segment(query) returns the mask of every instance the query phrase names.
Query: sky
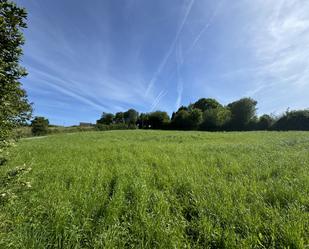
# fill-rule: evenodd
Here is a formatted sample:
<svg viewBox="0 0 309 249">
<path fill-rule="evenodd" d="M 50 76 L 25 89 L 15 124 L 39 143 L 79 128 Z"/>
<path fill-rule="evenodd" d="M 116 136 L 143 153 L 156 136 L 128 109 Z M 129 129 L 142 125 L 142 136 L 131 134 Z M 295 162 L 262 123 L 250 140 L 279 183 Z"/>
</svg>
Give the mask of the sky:
<svg viewBox="0 0 309 249">
<path fill-rule="evenodd" d="M 141 112 L 164 110 L 170 114 L 182 105 L 187 105 L 203 97 L 216 99 L 224 105 L 243 97 L 252 97 L 258 101 L 258 114 L 268 113 L 279 114 L 288 109 L 302 109 L 309 108 L 309 0 L 129 0 L 16 0 L 17 4 L 26 8 L 28 12 L 28 27 L 24 32 L 26 41 L 22 63 L 27 69 L 29 74 L 22 82 L 30 101 L 34 103 L 34 115 L 47 117 L 51 123 L 61 125 L 72 125 L 81 122 L 95 122 L 103 112 L 118 112 L 133 108 Z"/>
</svg>

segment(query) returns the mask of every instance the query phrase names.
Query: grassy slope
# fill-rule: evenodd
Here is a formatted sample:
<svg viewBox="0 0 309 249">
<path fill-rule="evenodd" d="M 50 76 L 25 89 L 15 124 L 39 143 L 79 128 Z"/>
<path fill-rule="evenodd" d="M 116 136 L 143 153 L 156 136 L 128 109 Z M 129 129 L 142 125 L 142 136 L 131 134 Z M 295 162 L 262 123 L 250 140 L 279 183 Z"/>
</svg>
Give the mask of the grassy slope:
<svg viewBox="0 0 309 249">
<path fill-rule="evenodd" d="M 10 165 L 0 169 L 0 192 L 5 193 L 0 202 L 0 247 L 25 248 L 194 248 L 285 248 L 305 248 L 309 243 L 309 133 L 301 132 L 274 133 L 268 132 L 236 133 L 216 133 L 160 131 L 113 131 L 111 132 L 94 132 L 66 135 L 57 135 L 35 140 L 22 140 L 14 150 Z M 23 166 L 19 170 L 11 171 L 17 165 Z"/>
</svg>

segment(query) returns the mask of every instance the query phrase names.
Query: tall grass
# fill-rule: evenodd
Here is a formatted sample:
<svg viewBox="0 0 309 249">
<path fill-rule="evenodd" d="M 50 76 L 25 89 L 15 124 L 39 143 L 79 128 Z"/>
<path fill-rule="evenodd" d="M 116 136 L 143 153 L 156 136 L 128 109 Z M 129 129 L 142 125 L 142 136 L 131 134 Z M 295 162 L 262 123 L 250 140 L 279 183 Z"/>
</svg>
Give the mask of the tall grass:
<svg viewBox="0 0 309 249">
<path fill-rule="evenodd" d="M 305 248 L 309 246 L 309 132 L 281 132 L 215 133 L 162 131 L 111 131 L 56 135 L 34 140 L 22 140 L 14 150 L 9 165 L 0 169 L 0 248 Z"/>
</svg>

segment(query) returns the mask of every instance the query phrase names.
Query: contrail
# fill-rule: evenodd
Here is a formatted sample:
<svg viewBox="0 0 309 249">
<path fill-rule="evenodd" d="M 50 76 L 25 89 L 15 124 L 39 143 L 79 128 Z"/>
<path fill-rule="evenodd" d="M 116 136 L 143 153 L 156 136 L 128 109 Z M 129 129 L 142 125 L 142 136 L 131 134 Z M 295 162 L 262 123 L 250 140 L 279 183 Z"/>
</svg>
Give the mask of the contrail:
<svg viewBox="0 0 309 249">
<path fill-rule="evenodd" d="M 224 0 L 221 0 L 214 11 L 209 20 L 204 26 L 194 40 L 189 48 L 186 53 L 185 57 L 184 59 L 180 45 L 179 43 L 176 55 L 177 69 L 177 75 L 178 79 L 177 86 L 177 92 L 178 94 L 176 102 L 176 109 L 180 107 L 182 97 L 183 89 L 183 83 L 182 78 L 180 73 L 182 65 L 184 64 L 186 58 L 191 52 L 199 41 L 204 33 L 210 26 L 214 20 L 218 13 L 219 8 L 220 8 L 223 3 Z"/>
<path fill-rule="evenodd" d="M 163 69 L 164 69 L 167 62 L 174 49 L 175 46 L 180 36 L 187 21 L 188 17 L 190 13 L 195 0 L 191 0 L 186 10 L 186 12 L 180 26 L 172 43 L 170 47 L 160 64 L 157 70 L 154 74 L 148 85 L 146 92 L 146 96 L 148 96 L 150 91 L 157 80 Z"/>
<path fill-rule="evenodd" d="M 169 92 L 162 90 L 159 94 L 155 99 L 152 104 L 151 109 L 152 112 L 157 106 L 163 97 L 167 95 L 166 94 Z"/>
<path fill-rule="evenodd" d="M 204 26 L 194 40 L 192 44 L 189 49 L 188 48 L 187 54 L 191 54 L 189 53 L 194 49 L 196 45 L 199 41 L 205 32 L 211 25 L 216 17 L 220 8 L 222 5 L 224 1 L 225 0 L 221 0 L 217 6 L 209 20 Z"/>
<path fill-rule="evenodd" d="M 180 69 L 183 62 L 182 48 L 181 47 L 179 42 L 176 55 L 177 71 L 178 82 L 177 83 L 177 92 L 178 94 L 176 102 L 176 109 L 179 108 L 180 104 L 181 104 L 183 89 L 183 83 L 182 78 L 180 73 Z"/>
<path fill-rule="evenodd" d="M 32 67 L 32 72 L 42 76 L 45 76 L 49 80 L 41 79 L 42 83 L 43 82 L 50 87 L 51 87 L 60 92 L 69 96 L 86 104 L 93 107 L 94 109 L 98 110 L 102 110 L 107 109 L 106 106 L 99 104 L 88 98 L 82 94 L 75 91 L 64 86 L 67 82 L 73 83 L 72 84 L 75 89 L 76 89 L 77 84 L 75 82 L 71 81 L 64 81 L 66 80 L 59 78 L 61 77 L 54 76 L 36 69 Z M 61 86 L 55 82 L 63 83 L 63 85 Z M 53 82 L 55 83 L 50 83 Z"/>
<path fill-rule="evenodd" d="M 42 81 L 46 83 L 47 83 L 49 87 L 51 87 L 60 92 L 67 95 L 84 103 L 88 105 L 93 107 L 95 109 L 101 111 L 105 109 L 106 109 L 106 107 L 95 103 L 91 100 L 70 90 L 66 89 L 55 84 L 51 84 L 44 80 Z"/>
</svg>

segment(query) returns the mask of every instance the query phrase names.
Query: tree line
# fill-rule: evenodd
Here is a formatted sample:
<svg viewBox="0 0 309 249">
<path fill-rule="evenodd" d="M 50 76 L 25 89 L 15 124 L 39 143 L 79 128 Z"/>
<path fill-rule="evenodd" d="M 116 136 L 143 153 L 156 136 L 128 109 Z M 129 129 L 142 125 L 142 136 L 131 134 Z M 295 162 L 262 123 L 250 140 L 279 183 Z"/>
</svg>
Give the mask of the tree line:
<svg viewBox="0 0 309 249">
<path fill-rule="evenodd" d="M 211 131 L 239 131 L 262 130 L 309 130 L 309 110 L 286 111 L 283 115 L 277 116 L 265 114 L 259 117 L 257 115 L 257 101 L 251 98 L 242 98 L 225 106 L 221 104 L 216 100 L 212 98 L 202 98 L 197 101 L 186 106 L 182 106 L 170 117 L 167 112 L 162 111 L 158 111 L 147 113 L 138 113 L 135 109 L 130 109 L 126 112 L 108 113 L 104 112 L 96 122 L 97 128 L 101 130 L 134 128 L 147 129 L 192 130 Z"/>
</svg>

